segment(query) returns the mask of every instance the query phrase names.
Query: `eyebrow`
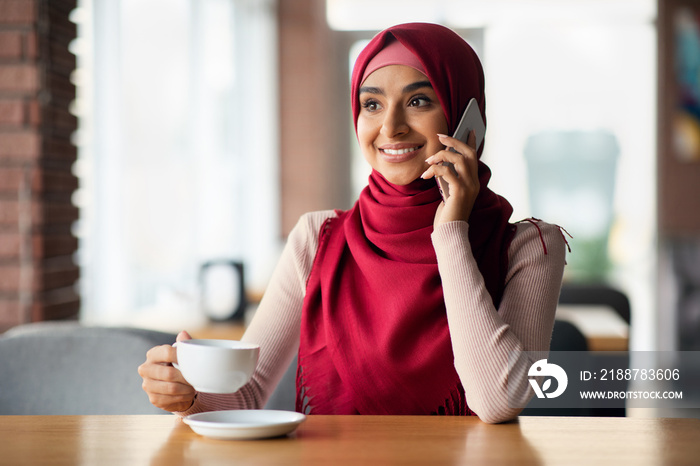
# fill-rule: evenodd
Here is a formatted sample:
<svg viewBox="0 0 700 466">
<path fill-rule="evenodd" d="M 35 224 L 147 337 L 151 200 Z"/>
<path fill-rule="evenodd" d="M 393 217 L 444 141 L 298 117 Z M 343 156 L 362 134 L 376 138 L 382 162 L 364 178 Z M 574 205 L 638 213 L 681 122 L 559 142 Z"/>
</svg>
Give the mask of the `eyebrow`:
<svg viewBox="0 0 700 466">
<path fill-rule="evenodd" d="M 403 88 L 402 93 L 409 93 L 419 89 L 427 87 L 432 88 L 430 81 L 420 81 L 412 83 L 407 85 Z M 359 94 L 366 93 L 374 94 L 383 95 L 385 94 L 383 89 L 378 87 L 362 86 L 359 91 Z"/>
</svg>

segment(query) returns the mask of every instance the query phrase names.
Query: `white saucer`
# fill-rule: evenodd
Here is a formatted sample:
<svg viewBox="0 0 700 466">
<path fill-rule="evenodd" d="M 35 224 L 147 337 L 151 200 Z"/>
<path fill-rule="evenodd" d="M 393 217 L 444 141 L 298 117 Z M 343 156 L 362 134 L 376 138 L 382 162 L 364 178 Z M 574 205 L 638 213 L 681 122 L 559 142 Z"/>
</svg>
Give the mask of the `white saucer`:
<svg viewBox="0 0 700 466">
<path fill-rule="evenodd" d="M 276 410 L 230 410 L 226 411 L 217 411 L 194 414 L 186 417 L 182 420 L 191 427 L 194 432 L 207 437 L 218 439 L 257 439 L 281 436 L 291 433 L 306 419 L 305 415 L 296 412 Z"/>
</svg>

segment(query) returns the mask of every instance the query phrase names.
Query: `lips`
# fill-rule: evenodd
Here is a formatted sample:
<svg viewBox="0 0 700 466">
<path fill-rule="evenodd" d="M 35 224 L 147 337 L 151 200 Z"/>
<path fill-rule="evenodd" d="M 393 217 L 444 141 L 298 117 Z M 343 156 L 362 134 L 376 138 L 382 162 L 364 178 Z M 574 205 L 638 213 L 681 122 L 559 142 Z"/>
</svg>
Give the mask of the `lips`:
<svg viewBox="0 0 700 466">
<path fill-rule="evenodd" d="M 412 147 L 414 148 L 400 149 L 396 150 L 392 149 L 383 149 L 383 152 L 389 155 L 402 155 L 408 153 L 413 152 L 419 148 L 417 147 Z"/>
<path fill-rule="evenodd" d="M 397 162 L 401 162 L 412 159 L 423 146 L 421 145 L 393 145 L 391 146 L 384 146 L 378 149 L 385 160 L 396 163 Z"/>
</svg>

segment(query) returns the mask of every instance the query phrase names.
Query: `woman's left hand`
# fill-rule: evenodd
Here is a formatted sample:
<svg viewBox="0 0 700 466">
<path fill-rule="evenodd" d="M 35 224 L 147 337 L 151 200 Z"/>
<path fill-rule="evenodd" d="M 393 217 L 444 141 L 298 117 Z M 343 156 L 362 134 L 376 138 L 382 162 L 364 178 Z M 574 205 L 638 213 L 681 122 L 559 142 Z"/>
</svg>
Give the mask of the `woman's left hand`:
<svg viewBox="0 0 700 466">
<path fill-rule="evenodd" d="M 446 202 L 441 203 L 436 213 L 434 224 L 435 228 L 444 223 L 461 220 L 468 222 L 475 201 L 480 189 L 480 185 L 478 177 L 478 160 L 475 145 L 475 133 L 471 130 L 466 144 L 460 140 L 444 135 L 438 135 L 440 141 L 446 148 L 430 157 L 425 161 L 431 166 L 420 176 L 425 179 L 437 176 L 441 176 L 449 185 L 449 196 Z M 450 162 L 454 166 L 443 165 L 442 162 Z M 450 148 L 457 152 L 451 152 Z"/>
</svg>

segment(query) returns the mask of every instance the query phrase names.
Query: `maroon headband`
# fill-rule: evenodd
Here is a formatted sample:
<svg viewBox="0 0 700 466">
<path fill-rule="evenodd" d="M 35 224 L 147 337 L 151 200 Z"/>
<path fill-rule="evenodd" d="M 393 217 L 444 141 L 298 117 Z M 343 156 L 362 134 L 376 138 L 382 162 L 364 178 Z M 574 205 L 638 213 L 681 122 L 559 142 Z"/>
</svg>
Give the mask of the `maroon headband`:
<svg viewBox="0 0 700 466">
<path fill-rule="evenodd" d="M 381 68 L 392 65 L 404 65 L 413 68 L 427 76 L 425 69 L 417 56 L 410 51 L 402 44 L 396 40 L 390 37 L 385 47 L 380 51 L 370 60 L 365 69 L 360 84 L 364 82 L 371 73 Z"/>
</svg>

